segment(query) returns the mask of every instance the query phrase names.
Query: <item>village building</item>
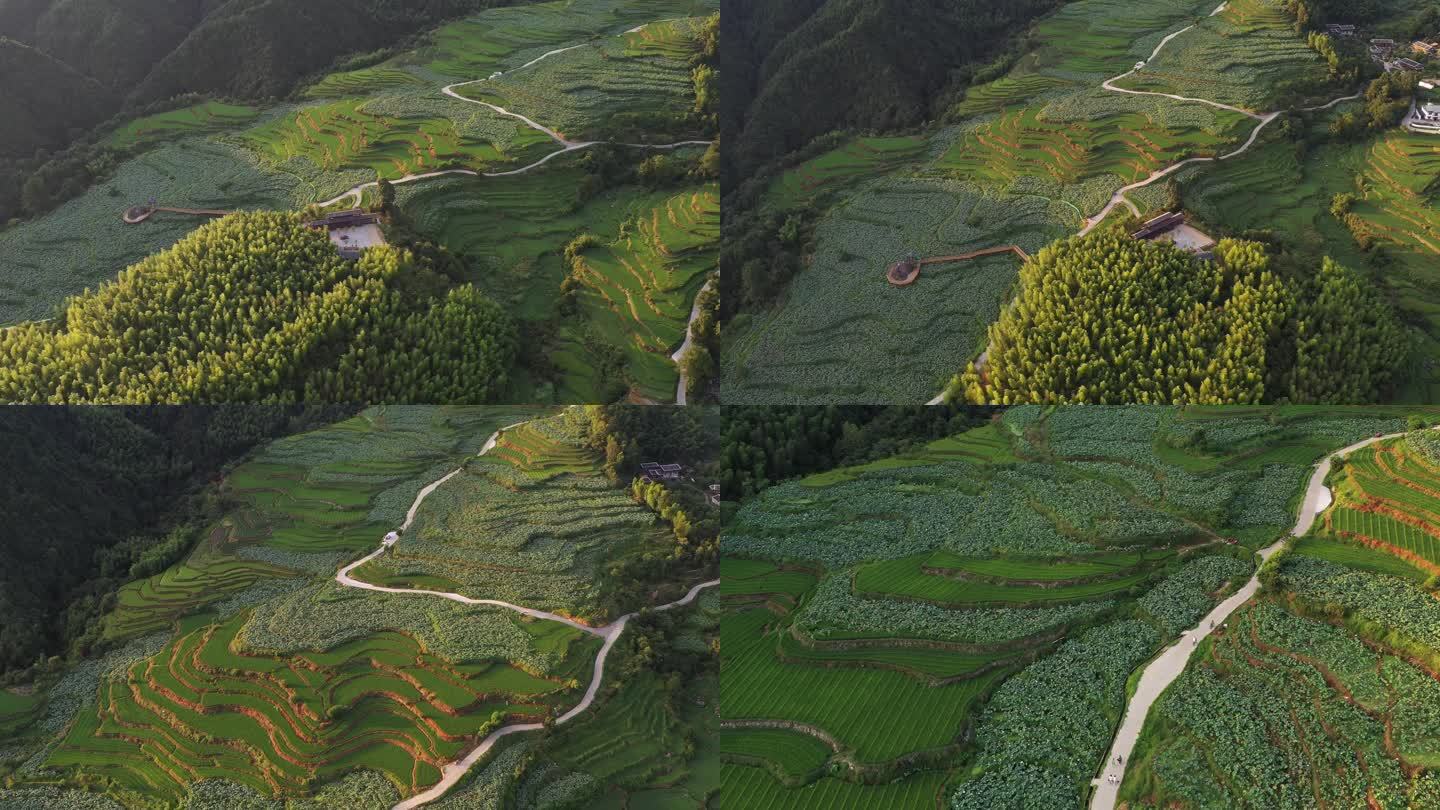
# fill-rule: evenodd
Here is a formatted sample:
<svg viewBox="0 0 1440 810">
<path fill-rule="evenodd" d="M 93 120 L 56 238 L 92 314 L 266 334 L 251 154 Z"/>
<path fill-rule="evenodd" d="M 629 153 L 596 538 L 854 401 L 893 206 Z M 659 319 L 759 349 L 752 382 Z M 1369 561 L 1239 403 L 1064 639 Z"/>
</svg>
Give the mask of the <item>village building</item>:
<svg viewBox="0 0 1440 810">
<path fill-rule="evenodd" d="M 1388 39 L 1371 39 L 1369 50 L 1373 58 L 1381 60 L 1388 60 L 1395 50 L 1396 44 L 1394 40 Z"/>
<path fill-rule="evenodd" d="M 1132 233 L 1132 238 L 1139 240 L 1171 242 L 1177 247 L 1195 254 L 1201 258 L 1208 259 L 1213 257 L 1209 250 L 1215 245 L 1215 240 L 1187 223 L 1183 212 L 1166 212 L 1144 223 L 1140 229 Z"/>
<path fill-rule="evenodd" d="M 1413 114 L 1408 117 L 1405 123 L 1405 128 L 1410 131 L 1425 134 L 1440 134 L 1440 105 L 1434 102 L 1416 103 Z"/>
<path fill-rule="evenodd" d="M 1416 41 L 1410 46 L 1413 52 L 1427 56 L 1432 56 L 1436 54 L 1437 50 L 1440 50 L 1440 43 L 1434 42 Z"/>
<path fill-rule="evenodd" d="M 1356 26 L 1351 24 L 1330 24 L 1326 26 L 1327 32 L 1332 36 L 1347 37 L 1355 37 L 1357 29 Z"/>
<path fill-rule="evenodd" d="M 1392 64 L 1398 69 L 1413 72 L 1420 72 L 1424 66 L 1420 63 L 1408 58 L 1401 58 L 1396 60 Z"/>
<path fill-rule="evenodd" d="M 307 222 L 308 227 L 327 230 L 330 238 L 342 257 L 352 260 L 358 259 L 365 249 L 386 244 L 385 237 L 379 226 L 380 216 L 357 208 L 330 214 L 320 219 Z"/>
<path fill-rule="evenodd" d="M 382 545 L 386 548 L 391 547 L 397 543 L 400 538 L 399 532 L 393 531 L 387 533 L 382 540 Z"/>
<path fill-rule="evenodd" d="M 640 466 L 643 476 L 651 480 L 677 480 L 681 477 L 682 465 L 678 464 L 664 464 L 656 462 L 642 462 Z"/>
</svg>

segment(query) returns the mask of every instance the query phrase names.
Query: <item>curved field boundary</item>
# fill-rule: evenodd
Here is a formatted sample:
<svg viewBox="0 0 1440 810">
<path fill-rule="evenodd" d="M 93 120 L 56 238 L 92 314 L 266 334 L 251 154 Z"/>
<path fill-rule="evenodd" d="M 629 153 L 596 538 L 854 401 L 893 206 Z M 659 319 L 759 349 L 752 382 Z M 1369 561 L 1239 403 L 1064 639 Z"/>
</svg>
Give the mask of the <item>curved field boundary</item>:
<svg viewBox="0 0 1440 810">
<path fill-rule="evenodd" d="M 1091 782 L 1095 789 L 1089 804 L 1090 810 L 1114 810 L 1124 777 L 1125 761 L 1131 758 L 1150 708 L 1165 690 L 1185 669 L 1200 640 L 1211 633 L 1216 624 L 1223 625 L 1228 616 L 1253 597 L 1259 588 L 1258 570 L 1242 588 L 1218 605 L 1191 630 L 1181 634 L 1179 640 L 1154 658 L 1142 671 L 1133 696 L 1129 701 L 1111 747 L 1101 765 L 1101 775 L 1120 777 L 1115 783 L 1099 777 Z M 1324 482 L 1331 470 L 1333 460 L 1378 442 L 1405 435 L 1395 433 L 1366 439 L 1327 454 L 1315 467 L 1304 494 L 1295 526 L 1287 536 L 1258 552 L 1262 564 L 1293 538 L 1303 536 L 1309 532 L 1317 517 L 1331 505 L 1334 496 Z M 1122 763 L 1116 764 L 1117 757 L 1123 758 Z"/>
<path fill-rule="evenodd" d="M 567 723 L 590 707 L 603 681 L 605 661 L 629 620 L 638 615 L 638 611 L 623 615 L 608 625 L 593 627 L 563 616 L 498 600 L 470 598 L 453 592 L 380 586 L 354 579 L 349 572 L 383 554 L 388 547 L 383 545 L 364 557 L 341 568 L 334 579 L 343 586 L 388 593 L 434 596 L 466 604 L 502 607 L 535 618 L 559 622 L 605 640 L 595 659 L 591 681 L 581 702 L 555 719 L 556 726 Z M 542 723 L 512 723 L 494 730 L 462 758 L 443 766 L 441 780 L 429 789 L 399 802 L 391 810 L 411 810 L 441 798 L 480 760 L 490 751 L 498 740 L 512 734 L 543 729 Z M 423 500 L 449 479 L 462 471 L 463 467 L 453 470 L 420 490 L 399 529 L 402 535 L 410 527 Z M 719 586 L 719 579 L 696 584 L 680 599 L 651 609 L 663 611 L 688 604 L 696 599 L 702 589 Z M 501 428 L 491 435 L 477 455 L 484 455 L 494 448 L 503 432 L 527 423 L 521 422 Z"/>
<path fill-rule="evenodd" d="M 887 273 L 887 278 L 893 286 L 907 286 L 917 280 L 924 265 L 961 262 L 987 256 L 1014 253 L 1022 262 L 1030 260 L 1030 256 L 1020 246 L 1012 244 L 981 249 L 963 254 L 923 258 L 913 264 L 910 271 L 904 275 L 897 275 L 897 270 L 903 266 L 903 262 L 891 266 Z"/>
</svg>

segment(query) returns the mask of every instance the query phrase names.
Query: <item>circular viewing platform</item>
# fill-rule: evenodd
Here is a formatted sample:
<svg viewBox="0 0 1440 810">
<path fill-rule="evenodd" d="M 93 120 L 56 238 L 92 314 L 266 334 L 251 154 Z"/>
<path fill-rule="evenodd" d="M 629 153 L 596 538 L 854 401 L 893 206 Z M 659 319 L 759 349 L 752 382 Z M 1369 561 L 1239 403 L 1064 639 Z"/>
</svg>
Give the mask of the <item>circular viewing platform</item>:
<svg viewBox="0 0 1440 810">
<path fill-rule="evenodd" d="M 921 266 L 920 262 L 913 260 L 902 260 L 890 266 L 887 272 L 887 279 L 894 286 L 906 286 L 913 283 L 919 277 Z"/>
</svg>

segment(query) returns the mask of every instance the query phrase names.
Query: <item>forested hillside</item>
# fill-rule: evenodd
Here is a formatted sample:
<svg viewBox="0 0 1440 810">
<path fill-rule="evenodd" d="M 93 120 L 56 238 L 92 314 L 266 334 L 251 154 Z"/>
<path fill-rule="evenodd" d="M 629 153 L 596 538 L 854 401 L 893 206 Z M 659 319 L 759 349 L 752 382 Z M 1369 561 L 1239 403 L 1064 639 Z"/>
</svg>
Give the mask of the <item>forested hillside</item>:
<svg viewBox="0 0 1440 810">
<path fill-rule="evenodd" d="M 370 249 L 354 263 L 341 257 L 324 232 L 305 227 L 297 214 L 236 213 L 199 228 L 169 250 L 143 259 L 95 292 L 73 298 L 54 321 L 26 323 L 0 332 L 0 401 L 31 403 L 210 403 L 268 401 L 476 403 L 491 400 L 506 387 L 518 347 L 515 323 L 497 304 L 470 285 L 455 286 L 430 257 L 389 246 Z"/>
<path fill-rule="evenodd" d="M 983 64 L 996 56 L 1037 17 L 1059 5 L 1058 0 L 1014 0 L 1004 3 L 964 0 L 929 6 L 920 14 L 907 0 L 739 0 L 725 6 L 726 48 L 722 55 L 722 129 L 726 142 L 722 181 L 730 190 L 762 164 L 801 147 L 814 137 L 838 128 L 887 129 L 919 123 L 942 109 L 948 90 L 965 85 Z"/>
<path fill-rule="evenodd" d="M 137 0 L 0 0 L 0 76 L 7 90 L 0 97 L 0 224 L 14 215 L 41 213 L 34 204 L 21 205 L 21 185 L 52 159 L 50 175 L 83 176 L 93 155 L 58 153 L 120 111 L 133 116 L 188 92 L 245 99 L 285 96 L 300 79 L 336 63 L 343 56 L 386 48 L 444 19 L 498 5 L 508 5 L 508 0 L 308 0 L 302 4 L 285 0 L 178 0 L 160 3 Z"/>
<path fill-rule="evenodd" d="M 50 655 L 65 654 L 68 647 L 83 655 L 94 640 L 89 628 L 121 583 L 163 569 L 186 550 L 194 534 L 187 520 L 202 509 L 182 497 L 210 480 L 221 467 L 267 437 L 279 436 L 345 413 L 346 408 L 220 406 L 177 408 L 0 408 L 0 511 L 8 535 L 0 550 L 0 672 L 23 668 Z"/>
</svg>

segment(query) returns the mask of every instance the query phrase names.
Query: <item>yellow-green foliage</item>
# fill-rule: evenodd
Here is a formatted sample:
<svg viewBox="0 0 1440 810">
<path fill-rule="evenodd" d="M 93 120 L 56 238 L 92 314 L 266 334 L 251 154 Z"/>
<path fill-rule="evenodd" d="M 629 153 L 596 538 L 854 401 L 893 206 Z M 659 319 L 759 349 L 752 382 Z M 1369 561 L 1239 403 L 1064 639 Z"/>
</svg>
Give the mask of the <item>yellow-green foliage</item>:
<svg viewBox="0 0 1440 810">
<path fill-rule="evenodd" d="M 1226 239 L 1216 248 L 1216 261 L 1202 261 L 1171 245 L 1138 241 L 1113 231 L 1064 241 L 1045 249 L 1022 269 L 1019 298 L 990 329 L 988 366 L 981 377 L 973 365 L 951 385 L 950 393 L 985 402 L 1032 402 L 1255 403 L 1285 396 L 1295 401 L 1364 402 L 1376 400 L 1388 391 L 1406 351 L 1406 340 L 1385 304 L 1362 281 L 1327 257 L 1312 279 L 1296 283 L 1274 274 L 1261 244 Z"/>
<path fill-rule="evenodd" d="M 410 292 L 406 280 L 427 273 L 409 254 L 390 247 L 370 248 L 356 263 L 342 259 L 323 232 L 304 227 L 296 215 L 244 212 L 204 226 L 167 251 L 146 258 L 97 291 L 72 299 L 56 322 L 25 324 L 0 333 L 0 400 L 18 402 L 196 402 L 299 399 L 339 401 L 484 401 L 504 386 L 516 349 L 514 327 L 506 314 L 470 286 L 455 288 L 440 298 Z"/>
</svg>

